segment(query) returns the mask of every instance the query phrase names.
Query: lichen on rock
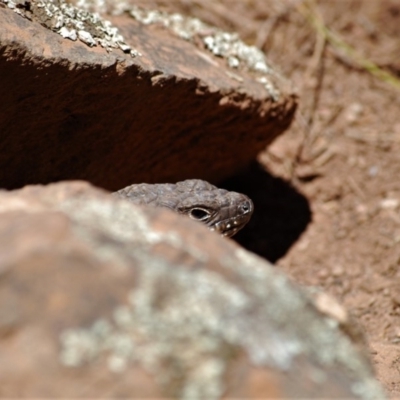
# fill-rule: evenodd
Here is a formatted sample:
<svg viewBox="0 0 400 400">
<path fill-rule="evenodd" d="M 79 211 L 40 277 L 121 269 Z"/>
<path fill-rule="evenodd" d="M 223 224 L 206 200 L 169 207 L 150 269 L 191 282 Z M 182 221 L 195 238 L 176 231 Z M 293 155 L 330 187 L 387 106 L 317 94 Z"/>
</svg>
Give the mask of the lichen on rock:
<svg viewBox="0 0 400 400">
<path fill-rule="evenodd" d="M 119 32 L 117 27 L 113 26 L 110 22 L 104 19 L 97 13 L 91 12 L 61 0 L 0 0 L 0 1 L 20 15 L 31 20 L 38 22 L 44 26 L 58 33 L 63 37 L 75 41 L 78 39 L 90 47 L 99 45 L 110 51 L 114 48 L 120 48 L 121 50 L 134 56 L 138 56 L 141 54 L 130 47 Z"/>
</svg>

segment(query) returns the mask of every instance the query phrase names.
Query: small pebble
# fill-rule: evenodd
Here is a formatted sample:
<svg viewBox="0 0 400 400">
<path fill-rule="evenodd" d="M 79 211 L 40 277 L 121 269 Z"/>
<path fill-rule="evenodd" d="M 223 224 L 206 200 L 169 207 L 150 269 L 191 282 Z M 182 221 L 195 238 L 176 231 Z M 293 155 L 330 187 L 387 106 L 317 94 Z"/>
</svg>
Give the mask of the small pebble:
<svg viewBox="0 0 400 400">
<path fill-rule="evenodd" d="M 332 275 L 336 277 L 343 275 L 344 271 L 343 267 L 340 265 L 338 265 L 334 267 L 332 271 Z"/>
<path fill-rule="evenodd" d="M 396 209 L 399 205 L 399 200 L 395 198 L 385 198 L 387 199 L 382 199 L 380 202 L 380 207 L 383 209 Z"/>
<path fill-rule="evenodd" d="M 348 108 L 347 109 L 345 117 L 346 119 L 349 123 L 353 123 L 357 121 L 361 115 L 363 111 L 364 108 L 363 105 L 357 102 L 350 104 Z"/>
<path fill-rule="evenodd" d="M 324 279 L 328 277 L 329 276 L 329 272 L 328 270 L 324 268 L 324 269 L 319 270 L 318 273 L 318 277 L 322 279 Z"/>
<path fill-rule="evenodd" d="M 369 176 L 374 177 L 378 174 L 378 170 L 379 170 L 377 166 L 373 165 L 375 166 L 371 166 L 368 171 Z"/>
</svg>

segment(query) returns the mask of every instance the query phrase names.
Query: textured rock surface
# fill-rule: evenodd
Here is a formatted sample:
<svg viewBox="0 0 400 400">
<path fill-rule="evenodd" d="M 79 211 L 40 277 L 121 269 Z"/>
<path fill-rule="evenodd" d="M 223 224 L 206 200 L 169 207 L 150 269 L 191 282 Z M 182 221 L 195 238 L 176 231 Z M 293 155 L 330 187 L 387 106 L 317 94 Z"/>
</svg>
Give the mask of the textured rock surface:
<svg viewBox="0 0 400 400">
<path fill-rule="evenodd" d="M 163 209 L 143 209 L 99 191 L 82 182 L 28 187 L 16 192 L 0 192 L 0 397 L 112 397 L 159 398 L 163 396 L 186 398 L 252 397 L 265 398 L 385 398 L 375 380 L 368 361 L 339 330 L 336 321 L 317 311 L 310 299 L 267 263 L 197 223 Z"/>
<path fill-rule="evenodd" d="M 109 53 L 102 46 L 90 47 L 81 41 L 71 41 L 36 22 L 26 19 L 7 8 L 4 2 L 16 5 L 9 0 L 0 0 L 0 143 L 1 187 L 14 188 L 30 183 L 41 183 L 74 178 L 85 179 L 111 190 L 118 189 L 134 182 L 171 182 L 187 178 L 203 178 L 214 182 L 231 174 L 246 164 L 289 125 L 296 107 L 296 98 L 288 83 L 273 72 L 261 77 L 243 68 L 229 68 L 225 59 L 215 56 L 204 48 L 182 39 L 159 26 L 146 26 L 126 14 L 109 18 L 133 49 L 140 52 L 141 56 L 133 57 L 116 48 Z M 18 10 L 29 13 L 33 8 L 30 1 L 20 3 Z"/>
</svg>

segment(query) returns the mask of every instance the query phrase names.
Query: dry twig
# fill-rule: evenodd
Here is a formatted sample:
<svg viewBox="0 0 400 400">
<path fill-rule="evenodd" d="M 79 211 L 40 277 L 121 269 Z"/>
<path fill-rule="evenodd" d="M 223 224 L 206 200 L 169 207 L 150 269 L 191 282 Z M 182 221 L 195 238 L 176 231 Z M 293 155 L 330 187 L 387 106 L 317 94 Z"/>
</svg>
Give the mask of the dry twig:
<svg viewBox="0 0 400 400">
<path fill-rule="evenodd" d="M 400 89 L 400 80 L 394 75 L 384 70 L 367 58 L 363 56 L 354 48 L 350 45 L 335 32 L 324 24 L 321 15 L 317 12 L 317 8 L 314 0 L 305 0 L 297 5 L 298 10 L 312 25 L 319 34 L 324 36 L 327 42 L 331 45 L 335 52 L 339 54 L 342 61 L 344 60 L 351 65 L 358 66 L 379 79 L 389 84 L 396 89 Z"/>
</svg>

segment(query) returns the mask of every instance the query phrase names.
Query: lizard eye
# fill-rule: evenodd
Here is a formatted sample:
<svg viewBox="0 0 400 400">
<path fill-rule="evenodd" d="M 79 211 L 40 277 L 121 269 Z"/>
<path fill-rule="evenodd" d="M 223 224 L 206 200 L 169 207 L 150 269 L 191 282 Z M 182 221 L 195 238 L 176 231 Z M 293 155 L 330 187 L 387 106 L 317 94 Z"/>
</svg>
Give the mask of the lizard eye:
<svg viewBox="0 0 400 400">
<path fill-rule="evenodd" d="M 206 210 L 204 209 L 198 208 L 194 208 L 189 212 L 189 216 L 194 219 L 198 220 L 203 221 L 209 218 L 211 214 Z"/>
</svg>

